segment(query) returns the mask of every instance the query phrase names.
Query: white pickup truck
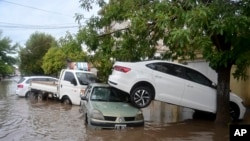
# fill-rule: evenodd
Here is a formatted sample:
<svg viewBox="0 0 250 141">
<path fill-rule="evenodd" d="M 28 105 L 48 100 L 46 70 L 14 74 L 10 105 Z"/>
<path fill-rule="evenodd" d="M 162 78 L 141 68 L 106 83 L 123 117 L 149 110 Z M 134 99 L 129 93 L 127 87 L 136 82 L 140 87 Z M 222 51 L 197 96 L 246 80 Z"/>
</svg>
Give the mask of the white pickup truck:
<svg viewBox="0 0 250 141">
<path fill-rule="evenodd" d="M 66 69 L 62 69 L 58 81 L 59 82 L 48 82 L 34 81 L 30 82 L 30 87 L 29 85 L 30 92 L 38 96 L 38 98 L 42 98 L 45 99 L 46 97 L 50 97 L 57 98 L 63 103 L 67 104 L 80 105 L 80 95 L 84 93 L 85 89 L 89 83 L 96 82 L 98 81 L 97 77 L 94 72 L 78 70 Z"/>
</svg>

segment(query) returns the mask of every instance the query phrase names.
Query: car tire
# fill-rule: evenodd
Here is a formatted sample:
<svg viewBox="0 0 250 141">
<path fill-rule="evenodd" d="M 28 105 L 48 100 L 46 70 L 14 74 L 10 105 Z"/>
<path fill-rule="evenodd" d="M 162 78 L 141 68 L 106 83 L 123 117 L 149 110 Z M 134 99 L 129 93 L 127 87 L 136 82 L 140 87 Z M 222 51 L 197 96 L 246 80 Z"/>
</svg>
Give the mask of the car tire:
<svg viewBox="0 0 250 141">
<path fill-rule="evenodd" d="M 236 121 L 239 120 L 240 111 L 238 105 L 234 103 L 231 102 L 230 105 L 229 110 L 230 108 L 230 113 L 231 119 L 232 121 Z"/>
<path fill-rule="evenodd" d="M 25 94 L 25 98 L 29 98 L 31 94 L 31 92 L 29 91 Z"/>
<path fill-rule="evenodd" d="M 85 115 L 84 122 L 86 126 L 88 123 L 88 118 L 86 113 Z"/>
<path fill-rule="evenodd" d="M 38 93 L 37 97 L 38 101 L 43 101 L 43 94 L 42 93 Z"/>
<path fill-rule="evenodd" d="M 151 92 L 150 88 L 144 86 L 140 86 L 135 88 L 134 88 L 131 93 L 130 96 L 131 102 L 135 107 L 140 108 L 144 108 L 146 107 L 151 103 L 152 99 L 152 90 Z"/>
<path fill-rule="evenodd" d="M 64 97 L 66 98 L 63 98 L 62 103 L 66 105 L 71 105 L 71 101 L 68 97 Z"/>
</svg>

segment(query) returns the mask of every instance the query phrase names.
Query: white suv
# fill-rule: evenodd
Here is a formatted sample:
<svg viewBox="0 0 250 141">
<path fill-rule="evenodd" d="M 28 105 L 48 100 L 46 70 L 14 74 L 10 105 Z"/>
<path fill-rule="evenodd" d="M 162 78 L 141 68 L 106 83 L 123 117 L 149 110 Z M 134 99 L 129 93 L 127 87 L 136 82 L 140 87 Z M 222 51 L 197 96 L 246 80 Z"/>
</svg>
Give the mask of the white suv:
<svg viewBox="0 0 250 141">
<path fill-rule="evenodd" d="M 113 71 L 108 80 L 109 85 L 130 94 L 131 102 L 135 107 L 142 108 L 147 107 L 151 102 L 153 100 L 157 100 L 181 106 L 187 107 L 198 110 L 207 112 L 216 113 L 216 85 L 204 75 L 198 71 L 190 67 L 184 65 L 166 61 L 158 60 L 150 60 L 152 61 L 130 62 L 116 62 L 113 66 Z M 235 94 L 230 92 L 230 103 L 231 115 L 233 119 L 243 119 L 246 109 L 242 103 L 242 99 Z"/>
<path fill-rule="evenodd" d="M 57 78 L 46 76 L 28 76 L 24 77 L 21 77 L 19 81 L 17 83 L 16 95 L 20 96 L 21 97 L 28 97 L 29 91 L 30 80 L 31 81 L 52 81 L 57 82 L 58 80 Z"/>
</svg>

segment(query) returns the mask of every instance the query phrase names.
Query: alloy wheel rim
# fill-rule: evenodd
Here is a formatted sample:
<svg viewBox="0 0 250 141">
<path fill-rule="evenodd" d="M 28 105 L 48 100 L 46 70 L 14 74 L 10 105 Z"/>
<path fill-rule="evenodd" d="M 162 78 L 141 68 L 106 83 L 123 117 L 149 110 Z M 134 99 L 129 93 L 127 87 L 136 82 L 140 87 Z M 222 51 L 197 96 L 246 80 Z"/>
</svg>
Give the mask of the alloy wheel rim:
<svg viewBox="0 0 250 141">
<path fill-rule="evenodd" d="M 141 90 L 136 91 L 134 96 L 134 100 L 137 105 L 144 106 L 148 104 L 149 103 L 150 95 L 148 91 L 140 89 Z"/>
</svg>

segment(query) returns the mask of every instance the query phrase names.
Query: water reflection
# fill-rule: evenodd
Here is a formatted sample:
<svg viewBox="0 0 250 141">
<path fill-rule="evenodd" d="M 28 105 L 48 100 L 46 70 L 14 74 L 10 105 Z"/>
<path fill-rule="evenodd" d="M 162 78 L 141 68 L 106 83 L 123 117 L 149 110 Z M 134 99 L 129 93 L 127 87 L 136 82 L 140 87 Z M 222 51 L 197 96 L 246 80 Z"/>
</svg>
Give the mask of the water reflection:
<svg viewBox="0 0 250 141">
<path fill-rule="evenodd" d="M 206 120 L 192 120 L 193 110 L 163 103 L 155 101 L 147 108 L 143 109 L 145 120 L 145 126 L 137 128 L 127 128 L 123 130 L 93 130 L 86 127 L 83 120 L 83 116 L 79 111 L 79 106 L 74 106 L 64 105 L 55 100 L 42 101 L 38 101 L 35 99 L 30 99 L 20 98 L 15 95 L 16 82 L 12 80 L 5 80 L 0 82 L 0 140 L 9 141 L 89 141 L 128 141 L 135 141 L 142 140 L 147 141 L 174 140 L 172 141 L 191 140 L 203 141 L 220 140 L 229 140 L 228 129 L 226 128 L 218 127 L 212 123 L 214 121 Z M 248 123 L 250 118 L 246 118 L 246 122 Z"/>
</svg>

